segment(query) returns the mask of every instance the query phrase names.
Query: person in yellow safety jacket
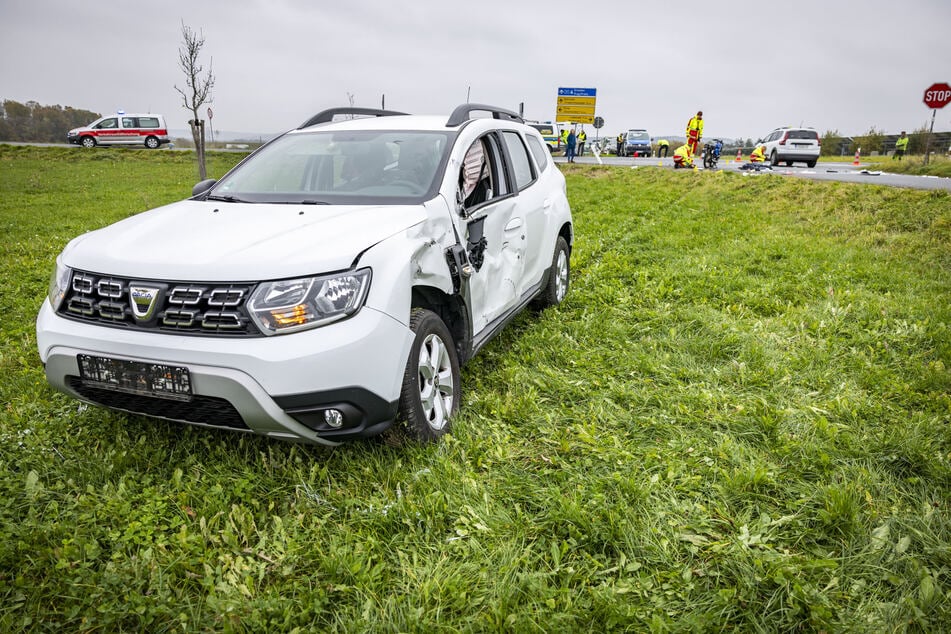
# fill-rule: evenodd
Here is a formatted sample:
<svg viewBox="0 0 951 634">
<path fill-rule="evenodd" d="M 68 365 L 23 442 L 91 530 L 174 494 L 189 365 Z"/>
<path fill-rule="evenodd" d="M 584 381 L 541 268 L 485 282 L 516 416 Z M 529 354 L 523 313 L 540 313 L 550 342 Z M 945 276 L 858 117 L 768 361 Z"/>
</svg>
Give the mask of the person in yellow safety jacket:
<svg viewBox="0 0 951 634">
<path fill-rule="evenodd" d="M 579 133 L 577 137 L 577 156 L 582 156 L 584 152 L 586 140 L 586 132 L 582 129 Z"/>
<path fill-rule="evenodd" d="M 690 145 L 692 154 L 696 155 L 703 132 L 703 115 L 702 111 L 698 111 L 696 115 L 689 120 L 687 125 L 686 132 L 687 144 Z"/>
<path fill-rule="evenodd" d="M 758 145 L 752 152 L 750 156 L 750 163 L 760 163 L 765 161 L 765 145 Z"/>
<path fill-rule="evenodd" d="M 567 150 L 567 143 L 569 132 L 567 128 L 561 130 L 560 139 L 560 147 Z"/>
<path fill-rule="evenodd" d="M 657 143 L 658 146 L 657 153 L 658 158 L 667 156 L 669 147 L 669 141 L 665 139 L 660 139 Z"/>
<path fill-rule="evenodd" d="M 906 131 L 902 131 L 900 137 L 896 140 L 895 147 L 895 151 L 892 160 L 896 159 L 901 160 L 906 151 L 909 139 L 906 135 Z"/>
<path fill-rule="evenodd" d="M 622 133 L 617 136 L 616 143 L 616 155 L 620 156 L 625 137 L 624 133 Z"/>
<path fill-rule="evenodd" d="M 675 169 L 684 168 L 691 168 L 695 167 L 693 163 L 693 155 L 688 144 L 685 144 L 675 149 L 673 155 L 674 167 Z"/>
</svg>

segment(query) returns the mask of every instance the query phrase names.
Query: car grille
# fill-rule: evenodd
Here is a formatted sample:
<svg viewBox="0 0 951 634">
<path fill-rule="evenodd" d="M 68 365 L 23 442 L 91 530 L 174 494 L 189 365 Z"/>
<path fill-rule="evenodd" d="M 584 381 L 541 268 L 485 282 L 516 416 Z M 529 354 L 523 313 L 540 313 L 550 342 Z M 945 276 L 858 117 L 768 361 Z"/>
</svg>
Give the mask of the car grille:
<svg viewBox="0 0 951 634">
<path fill-rule="evenodd" d="M 69 287 L 58 313 L 68 318 L 112 327 L 168 333 L 239 337 L 263 336 L 249 319 L 246 305 L 253 288 L 253 284 L 231 283 L 207 283 L 152 281 L 99 275 L 80 271 L 73 271 Z"/>
<path fill-rule="evenodd" d="M 181 401 L 98 388 L 83 383 L 79 377 L 69 375 L 67 382 L 70 388 L 88 400 L 106 407 L 122 410 L 133 413 L 191 423 L 234 429 L 249 429 L 238 412 L 231 403 L 224 399 L 205 396 L 193 396 L 187 401 Z"/>
</svg>

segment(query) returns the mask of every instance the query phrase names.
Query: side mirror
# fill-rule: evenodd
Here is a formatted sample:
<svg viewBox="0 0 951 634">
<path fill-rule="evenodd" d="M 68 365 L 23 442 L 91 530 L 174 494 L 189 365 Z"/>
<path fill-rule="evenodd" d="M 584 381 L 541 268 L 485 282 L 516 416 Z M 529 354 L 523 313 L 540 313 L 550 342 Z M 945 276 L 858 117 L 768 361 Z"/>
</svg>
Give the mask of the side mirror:
<svg viewBox="0 0 951 634">
<path fill-rule="evenodd" d="M 217 179 L 207 179 L 202 181 L 201 181 L 194 186 L 192 190 L 192 198 L 200 196 L 208 191 L 213 186 L 217 183 Z"/>
</svg>

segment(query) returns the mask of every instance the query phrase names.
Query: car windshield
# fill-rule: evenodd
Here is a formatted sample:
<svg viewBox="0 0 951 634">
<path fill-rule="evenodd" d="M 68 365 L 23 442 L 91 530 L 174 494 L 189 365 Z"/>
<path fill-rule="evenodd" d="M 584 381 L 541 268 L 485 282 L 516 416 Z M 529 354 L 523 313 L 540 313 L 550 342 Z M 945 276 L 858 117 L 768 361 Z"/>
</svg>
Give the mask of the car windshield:
<svg viewBox="0 0 951 634">
<path fill-rule="evenodd" d="M 409 131 L 309 131 L 289 133 L 264 146 L 215 185 L 207 198 L 234 202 L 329 204 L 412 204 L 421 202 L 432 196 L 437 186 L 436 177 L 443 172 L 451 136 L 449 132 Z"/>
<path fill-rule="evenodd" d="M 627 136 L 628 140 L 649 141 L 650 139 L 649 134 L 645 131 L 630 131 Z"/>
</svg>

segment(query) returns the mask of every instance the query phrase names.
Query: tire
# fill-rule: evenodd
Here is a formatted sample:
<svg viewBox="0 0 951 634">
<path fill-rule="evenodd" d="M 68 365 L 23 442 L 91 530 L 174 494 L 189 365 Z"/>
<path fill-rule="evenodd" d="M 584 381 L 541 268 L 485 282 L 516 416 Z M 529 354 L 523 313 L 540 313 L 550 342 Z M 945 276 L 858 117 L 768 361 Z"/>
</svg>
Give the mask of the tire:
<svg viewBox="0 0 951 634">
<path fill-rule="evenodd" d="M 149 149 L 156 149 L 160 147 L 160 144 L 157 138 L 153 136 L 148 136 L 145 140 L 145 147 Z"/>
<path fill-rule="evenodd" d="M 86 148 L 94 148 L 97 144 L 95 138 L 90 136 L 84 136 L 81 140 L 81 145 Z"/>
<path fill-rule="evenodd" d="M 777 153 L 776 150 L 773 150 L 770 156 L 770 161 L 771 165 L 775 166 L 779 166 L 780 161 Z"/>
<path fill-rule="evenodd" d="M 812 161 L 807 161 L 807 163 L 806 163 L 809 168 L 814 168 L 816 165 L 816 161 L 814 160 Z"/>
<path fill-rule="evenodd" d="M 547 283 L 543 291 L 533 303 L 534 307 L 539 310 L 560 304 L 566 296 L 570 285 L 570 255 L 567 243 L 563 237 L 559 236 L 556 241 L 552 262 L 551 272 Z"/>
<path fill-rule="evenodd" d="M 460 402 L 460 367 L 453 339 L 443 321 L 432 311 L 417 308 L 412 311 L 410 318 L 410 328 L 415 334 L 403 378 L 399 406 L 398 431 L 412 440 L 421 443 L 432 443 L 450 431 L 451 416 L 458 410 Z"/>
</svg>

